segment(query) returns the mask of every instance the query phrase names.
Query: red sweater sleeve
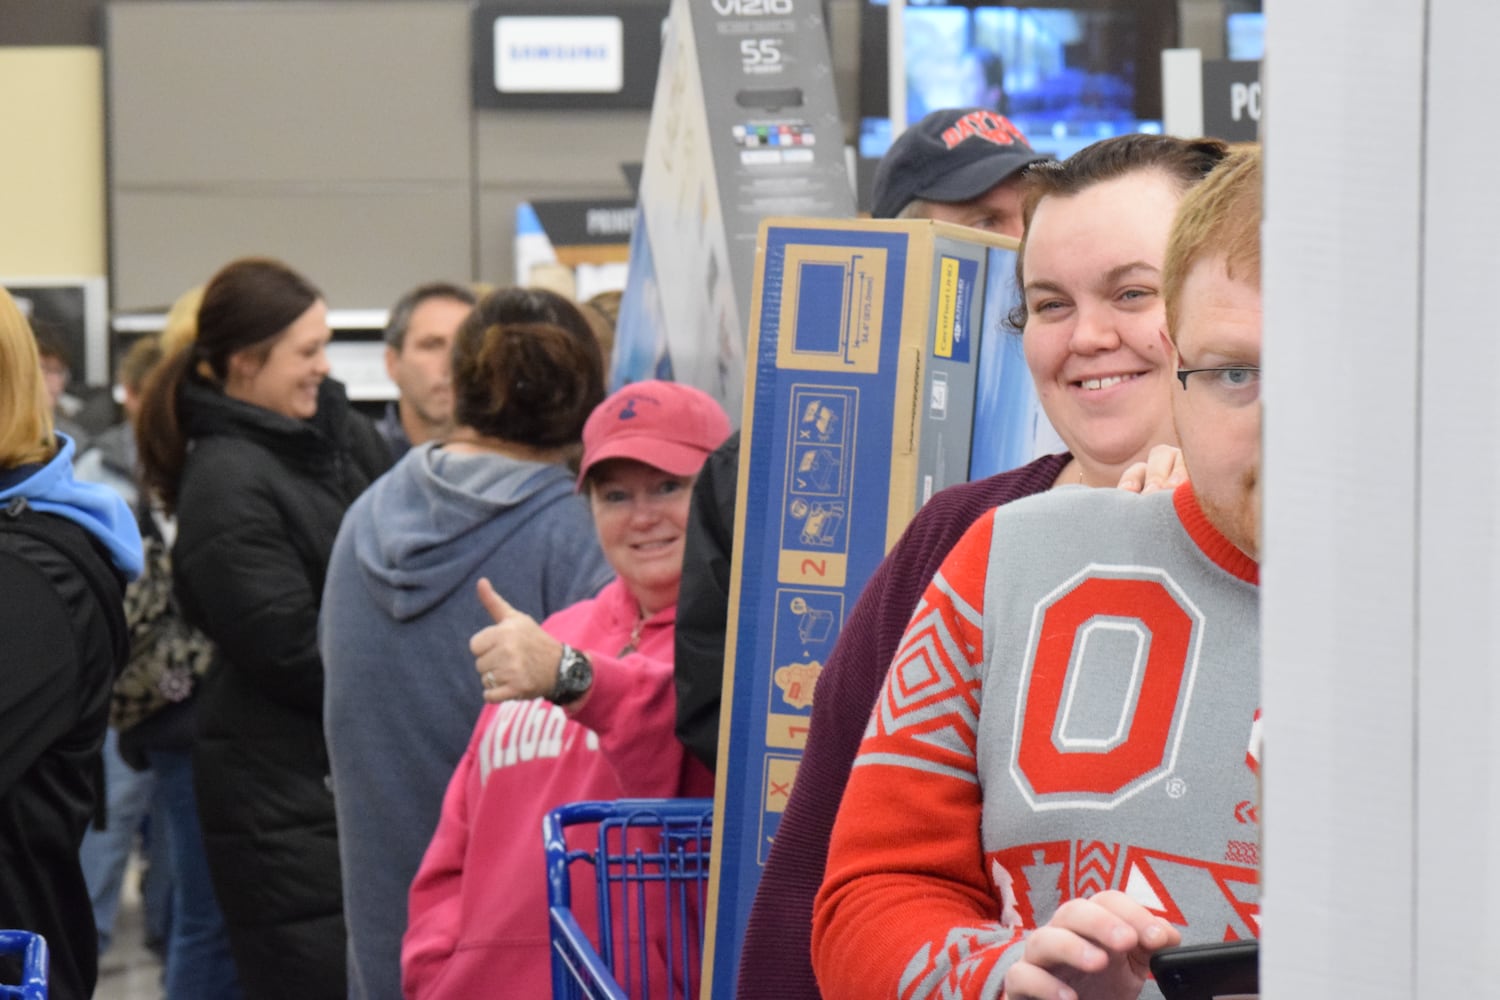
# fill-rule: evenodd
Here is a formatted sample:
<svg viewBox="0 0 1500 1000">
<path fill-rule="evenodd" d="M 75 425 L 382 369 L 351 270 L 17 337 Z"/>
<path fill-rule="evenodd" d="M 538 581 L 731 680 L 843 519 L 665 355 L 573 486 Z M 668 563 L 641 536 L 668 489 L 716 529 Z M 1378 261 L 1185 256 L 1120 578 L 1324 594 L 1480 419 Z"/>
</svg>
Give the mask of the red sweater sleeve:
<svg viewBox="0 0 1500 1000">
<path fill-rule="evenodd" d="M 825 879 L 814 908 L 813 964 L 825 1000 L 874 997 L 978 997 L 1005 949 L 1020 937 L 1020 931 L 1002 927 L 993 891 L 985 872 L 980 834 L 982 800 L 975 760 L 983 638 L 981 617 L 993 519 L 992 513 L 978 521 L 956 546 L 925 593 L 904 636 L 867 729 L 835 823 Z"/>
<path fill-rule="evenodd" d="M 435 988 L 459 940 L 461 931 L 463 869 L 469 841 L 469 789 L 477 763 L 477 741 L 490 724 L 495 710 L 491 707 L 482 712 L 469 744 L 445 791 L 440 820 L 409 891 L 408 924 L 403 940 L 401 960 L 403 995 L 410 1000 L 424 1000 L 438 996 Z"/>
</svg>

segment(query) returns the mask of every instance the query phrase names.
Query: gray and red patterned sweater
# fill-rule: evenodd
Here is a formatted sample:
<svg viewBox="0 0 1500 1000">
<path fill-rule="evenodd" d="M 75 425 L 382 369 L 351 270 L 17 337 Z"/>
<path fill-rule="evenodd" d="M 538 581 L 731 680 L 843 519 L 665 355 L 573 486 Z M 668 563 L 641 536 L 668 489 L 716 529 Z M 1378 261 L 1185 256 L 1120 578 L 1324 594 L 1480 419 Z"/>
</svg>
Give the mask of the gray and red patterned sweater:
<svg viewBox="0 0 1500 1000">
<path fill-rule="evenodd" d="M 1146 497 L 1115 490 L 1064 489 L 1004 506 L 978 521 L 952 551 L 916 609 L 870 721 L 841 806 L 814 917 L 813 961 L 824 997 L 1000 997 L 1005 972 L 1020 956 L 1025 937 L 1070 899 L 1118 889 L 1180 928 L 1185 944 L 1251 937 L 1258 934 L 1258 864 L 1253 741 L 1259 705 L 1258 567 L 1211 526 L 1187 485 Z M 1150 981 L 1141 996 L 1161 996 Z"/>
</svg>

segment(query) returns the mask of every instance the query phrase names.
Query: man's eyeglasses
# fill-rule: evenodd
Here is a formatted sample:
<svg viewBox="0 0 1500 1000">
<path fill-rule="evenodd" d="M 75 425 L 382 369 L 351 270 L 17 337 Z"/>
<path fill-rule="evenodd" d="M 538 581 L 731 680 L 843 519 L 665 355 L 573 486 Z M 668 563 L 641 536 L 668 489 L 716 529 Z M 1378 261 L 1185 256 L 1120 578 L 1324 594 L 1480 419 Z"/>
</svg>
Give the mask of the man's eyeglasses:
<svg viewBox="0 0 1500 1000">
<path fill-rule="evenodd" d="M 1196 383 L 1221 402 L 1233 405 L 1245 405 L 1258 399 L 1260 374 L 1259 366 L 1237 365 L 1190 369 L 1178 369 L 1175 374 L 1185 390 L 1189 389 L 1189 378 L 1193 377 Z"/>
</svg>

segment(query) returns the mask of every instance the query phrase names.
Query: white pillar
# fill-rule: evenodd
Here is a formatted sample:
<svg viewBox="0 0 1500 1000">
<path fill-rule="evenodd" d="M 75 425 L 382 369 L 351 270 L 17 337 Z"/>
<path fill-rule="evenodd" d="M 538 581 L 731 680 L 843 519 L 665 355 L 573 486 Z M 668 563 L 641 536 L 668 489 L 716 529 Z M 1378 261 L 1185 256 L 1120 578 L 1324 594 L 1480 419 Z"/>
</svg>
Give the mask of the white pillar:
<svg viewBox="0 0 1500 1000">
<path fill-rule="evenodd" d="M 1429 0 L 1422 340 L 1418 595 L 1416 901 L 1417 996 L 1500 996 L 1500 728 L 1500 419 L 1500 395 L 1495 376 L 1500 360 L 1495 290 L 1500 286 L 1500 132 L 1493 124 L 1493 102 L 1500 89 L 1500 5 L 1484 0 Z"/>
<path fill-rule="evenodd" d="M 1263 590 L 1265 745 L 1263 995 L 1272 1000 L 1345 996 L 1373 1000 L 1500 995 L 1500 876 L 1495 844 L 1500 838 L 1500 479 L 1500 314 L 1491 290 L 1500 285 L 1500 132 L 1491 122 L 1490 105 L 1500 88 L 1500 5 L 1488 0 L 1266 0 L 1265 451 L 1265 548 Z"/>
</svg>

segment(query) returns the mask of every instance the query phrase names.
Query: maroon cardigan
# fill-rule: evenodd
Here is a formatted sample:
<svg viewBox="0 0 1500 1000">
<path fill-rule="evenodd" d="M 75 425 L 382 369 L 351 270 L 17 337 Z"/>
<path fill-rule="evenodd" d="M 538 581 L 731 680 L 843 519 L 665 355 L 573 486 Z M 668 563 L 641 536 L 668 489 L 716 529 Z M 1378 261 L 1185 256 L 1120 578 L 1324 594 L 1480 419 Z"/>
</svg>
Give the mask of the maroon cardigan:
<svg viewBox="0 0 1500 1000">
<path fill-rule="evenodd" d="M 1071 458 L 1067 453 L 1043 457 L 1023 467 L 975 482 L 960 484 L 939 492 L 924 505 L 869 581 L 856 604 L 817 683 L 807 745 L 752 906 L 740 958 L 737 991 L 738 1000 L 815 1000 L 820 996 L 810 960 L 813 901 L 822 881 L 834 820 L 865 729 L 900 640 L 919 599 L 953 546 L 983 513 L 999 505 L 1048 490 Z"/>
</svg>

